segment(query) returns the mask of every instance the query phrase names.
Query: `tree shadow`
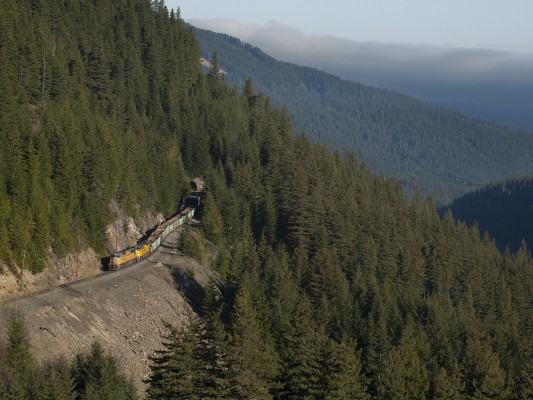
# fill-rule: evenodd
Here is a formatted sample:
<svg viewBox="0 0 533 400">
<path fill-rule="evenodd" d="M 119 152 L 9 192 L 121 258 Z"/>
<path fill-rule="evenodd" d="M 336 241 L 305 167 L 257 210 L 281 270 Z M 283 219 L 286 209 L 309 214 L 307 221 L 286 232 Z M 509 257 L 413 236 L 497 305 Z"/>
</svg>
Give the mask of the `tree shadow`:
<svg viewBox="0 0 533 400">
<path fill-rule="evenodd" d="M 192 271 L 184 271 L 179 268 L 164 264 L 170 271 L 175 283 L 177 289 L 185 298 L 195 313 L 201 316 L 203 313 L 203 304 L 205 296 L 205 289 L 196 280 Z"/>
</svg>

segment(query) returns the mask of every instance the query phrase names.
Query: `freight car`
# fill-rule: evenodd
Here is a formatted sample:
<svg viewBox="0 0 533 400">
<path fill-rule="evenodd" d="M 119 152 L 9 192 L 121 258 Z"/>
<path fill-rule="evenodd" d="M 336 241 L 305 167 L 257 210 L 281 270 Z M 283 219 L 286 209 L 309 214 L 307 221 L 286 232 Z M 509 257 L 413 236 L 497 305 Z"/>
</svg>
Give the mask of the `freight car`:
<svg viewBox="0 0 533 400">
<path fill-rule="evenodd" d="M 115 270 L 125 265 L 137 262 L 143 258 L 148 256 L 156 250 L 170 233 L 193 218 L 195 212 L 201 205 L 201 200 L 203 195 L 203 191 L 205 186 L 202 178 L 193 178 L 189 181 L 193 190 L 192 195 L 185 196 L 182 201 L 181 211 L 176 214 L 156 227 L 148 238 L 135 246 L 124 249 L 110 256 L 109 266 L 109 270 Z"/>
<path fill-rule="evenodd" d="M 115 270 L 123 266 L 136 262 L 154 252 L 171 232 L 191 219 L 192 219 L 195 213 L 195 208 L 191 207 L 187 207 L 169 219 L 163 222 L 155 228 L 149 238 L 133 247 L 127 248 L 110 256 L 109 270 Z"/>
</svg>

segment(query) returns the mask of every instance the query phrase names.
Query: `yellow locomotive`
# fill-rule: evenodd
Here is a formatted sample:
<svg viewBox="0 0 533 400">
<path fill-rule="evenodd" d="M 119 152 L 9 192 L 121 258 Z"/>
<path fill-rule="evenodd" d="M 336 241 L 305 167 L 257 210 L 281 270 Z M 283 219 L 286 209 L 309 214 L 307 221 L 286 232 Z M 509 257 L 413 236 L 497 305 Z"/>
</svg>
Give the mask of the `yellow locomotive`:
<svg viewBox="0 0 533 400">
<path fill-rule="evenodd" d="M 127 248 L 110 256 L 109 270 L 115 270 L 128 264 L 136 262 L 154 252 L 168 235 L 176 229 L 191 219 L 195 213 L 195 208 L 191 207 L 188 207 L 156 227 L 149 238 L 133 247 Z"/>
<path fill-rule="evenodd" d="M 168 235 L 180 226 L 192 219 L 195 214 L 196 209 L 201 206 L 201 201 L 204 188 L 204 184 L 202 178 L 194 178 L 190 180 L 193 191 L 190 195 L 183 198 L 181 209 L 178 213 L 160 224 L 153 230 L 149 238 L 139 243 L 135 246 L 124 249 L 110 256 L 109 270 L 115 270 L 128 264 L 136 262 L 149 255 L 157 249 Z"/>
</svg>

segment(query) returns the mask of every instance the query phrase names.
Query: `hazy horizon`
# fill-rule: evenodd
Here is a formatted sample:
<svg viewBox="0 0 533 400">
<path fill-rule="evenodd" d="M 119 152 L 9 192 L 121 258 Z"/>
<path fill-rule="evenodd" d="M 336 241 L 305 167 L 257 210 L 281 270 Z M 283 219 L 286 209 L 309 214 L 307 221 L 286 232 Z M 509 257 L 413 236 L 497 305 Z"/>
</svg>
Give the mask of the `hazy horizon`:
<svg viewBox="0 0 533 400">
<path fill-rule="evenodd" d="M 366 26 L 379 17 L 374 6 L 364 6 L 343 1 L 331 2 L 338 7 L 324 8 L 323 4 L 310 0 L 293 2 L 285 8 L 276 8 L 277 0 L 268 7 L 253 2 L 227 1 L 224 7 L 212 0 L 202 1 L 202 7 L 192 1 L 167 1 L 168 8 L 180 8 L 182 17 L 194 26 L 231 35 L 259 48 L 276 59 L 323 70 L 345 79 L 401 92 L 435 104 L 456 109 L 469 115 L 533 133 L 533 47 L 526 37 L 529 30 L 533 38 L 533 24 L 524 25 L 523 11 L 533 6 L 517 0 L 509 1 L 506 6 L 489 1 L 463 6 L 452 0 L 446 8 L 437 4 L 420 8 L 408 8 L 417 0 L 410 0 L 399 15 L 391 16 L 392 8 L 385 13 L 391 25 L 397 27 L 397 34 L 390 28 L 384 28 L 382 20 L 365 35 L 358 35 L 361 29 L 356 27 L 351 34 L 366 40 L 335 36 L 341 32 L 348 34 L 346 22 L 352 20 Z M 354 11 L 357 7 L 369 14 L 368 18 L 355 18 L 342 12 L 343 8 Z M 331 16 L 336 16 L 339 28 L 327 23 Z M 299 19 L 297 12 L 305 3 L 309 6 Z M 454 29 L 444 32 L 442 27 L 453 22 Z M 316 27 L 309 23 L 316 19 L 324 22 Z M 378 3 L 393 6 L 391 1 L 382 0 Z M 433 21 L 434 33 L 430 29 L 428 21 Z M 420 36 L 423 29 L 429 30 L 426 36 Z M 476 21 L 472 20 L 476 11 L 480 15 Z M 485 4 L 484 8 L 476 8 L 474 4 Z M 407 29 L 407 21 L 411 21 L 412 29 Z M 472 26 L 468 32 L 468 17 Z M 492 44 L 493 48 L 479 46 Z M 428 17 L 419 22 L 416 18 Z M 444 14 L 439 18 L 437 10 Z"/>
</svg>

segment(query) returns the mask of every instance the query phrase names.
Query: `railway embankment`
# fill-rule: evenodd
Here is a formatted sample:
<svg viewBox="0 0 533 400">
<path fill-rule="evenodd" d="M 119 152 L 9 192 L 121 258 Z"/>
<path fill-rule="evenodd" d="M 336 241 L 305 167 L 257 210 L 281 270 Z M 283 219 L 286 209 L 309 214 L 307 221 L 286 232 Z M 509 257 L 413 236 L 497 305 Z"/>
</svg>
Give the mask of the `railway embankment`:
<svg viewBox="0 0 533 400">
<path fill-rule="evenodd" d="M 191 258 L 176 254 L 175 245 L 178 236 L 173 233 L 157 251 L 145 260 L 114 272 L 108 272 L 77 282 L 63 285 L 44 292 L 0 303 L 0 337 L 5 334 L 5 327 L 11 311 L 19 311 L 25 316 L 33 353 L 38 360 L 43 361 L 60 356 L 70 357 L 82 350 L 88 349 L 94 341 L 99 341 L 103 347 L 117 357 L 126 374 L 132 378 L 141 391 L 149 372 L 149 356 L 161 347 L 161 336 L 164 332 L 163 319 L 178 327 L 187 324 L 194 306 L 200 304 L 203 291 L 211 278 L 211 272 Z"/>
</svg>

